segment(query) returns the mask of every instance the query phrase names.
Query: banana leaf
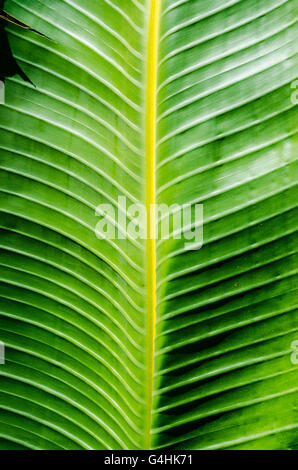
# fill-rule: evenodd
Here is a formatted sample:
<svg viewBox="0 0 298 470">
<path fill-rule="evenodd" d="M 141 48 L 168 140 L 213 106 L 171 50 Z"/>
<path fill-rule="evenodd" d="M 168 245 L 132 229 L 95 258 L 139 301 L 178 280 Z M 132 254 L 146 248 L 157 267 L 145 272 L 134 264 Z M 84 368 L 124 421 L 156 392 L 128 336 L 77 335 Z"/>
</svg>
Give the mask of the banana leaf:
<svg viewBox="0 0 298 470">
<path fill-rule="evenodd" d="M 17 22 L 6 22 L 1 31 L 17 68 L 5 74 L 5 102 L 0 105 L 1 212 L 1 298 L 0 339 L 5 349 L 5 360 L 0 366 L 0 449 L 205 449 L 298 449 L 297 388 L 297 185 L 297 110 L 293 87 L 297 74 L 297 2 L 291 0 L 9 0 L 0 7 Z M 183 225 L 177 235 L 173 222 L 168 239 L 132 236 L 101 238 L 95 233 L 100 219 L 99 206 L 113 208 L 109 227 L 122 231 L 118 203 L 125 198 L 127 205 L 203 206 L 203 242 L 199 249 L 190 249 L 180 235 L 195 227 Z M 160 228 L 163 216 L 157 215 L 153 223 Z M 149 214 L 144 231 L 148 234 Z M 134 224 L 134 214 L 127 218 Z"/>
</svg>

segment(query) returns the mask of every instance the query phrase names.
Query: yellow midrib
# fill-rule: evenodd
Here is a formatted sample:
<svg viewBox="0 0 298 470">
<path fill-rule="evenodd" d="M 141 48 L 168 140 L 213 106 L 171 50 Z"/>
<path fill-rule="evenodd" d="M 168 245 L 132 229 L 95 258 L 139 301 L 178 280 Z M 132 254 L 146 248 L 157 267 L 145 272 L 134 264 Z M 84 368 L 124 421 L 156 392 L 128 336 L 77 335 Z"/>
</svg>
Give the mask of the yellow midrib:
<svg viewBox="0 0 298 470">
<path fill-rule="evenodd" d="M 160 0 L 150 0 L 149 9 L 149 21 L 147 51 L 148 49 L 147 62 L 146 112 L 146 198 L 147 220 L 147 245 L 146 247 L 147 283 L 147 386 L 145 440 L 145 447 L 149 449 L 150 445 L 151 418 L 152 412 L 153 390 L 154 358 L 155 326 L 156 322 L 156 245 L 155 238 L 151 236 L 154 232 L 155 220 L 150 220 L 151 206 L 155 204 L 155 176 L 156 154 L 156 120 L 157 112 L 156 105 L 157 83 L 158 45 L 159 30 Z"/>
</svg>

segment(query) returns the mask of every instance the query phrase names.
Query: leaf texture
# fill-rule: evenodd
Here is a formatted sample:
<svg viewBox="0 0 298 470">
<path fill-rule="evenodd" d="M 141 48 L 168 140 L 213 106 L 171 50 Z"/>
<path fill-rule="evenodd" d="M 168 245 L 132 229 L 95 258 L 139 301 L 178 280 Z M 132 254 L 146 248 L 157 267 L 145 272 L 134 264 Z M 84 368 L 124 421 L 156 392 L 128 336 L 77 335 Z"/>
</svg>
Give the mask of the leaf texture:
<svg viewBox="0 0 298 470">
<path fill-rule="evenodd" d="M 295 78 L 297 63 L 294 44 L 296 27 L 294 1 L 205 1 L 163 1 L 159 67 L 158 122 L 157 201 L 168 204 L 177 203 L 204 203 L 204 244 L 200 251 L 185 251 L 183 239 L 171 243 L 160 241 L 158 247 L 158 320 L 157 332 L 154 424 L 152 434 L 153 446 L 189 449 L 291 448 L 297 444 L 297 371 L 289 359 L 292 341 L 297 337 L 297 233 L 297 112 L 290 100 L 290 85 Z"/>
<path fill-rule="evenodd" d="M 1 294 L 0 339 L 5 345 L 5 364 L 0 365 L 0 449 L 142 449 L 147 446 L 148 416 L 153 415 L 149 430 L 152 449 L 297 449 L 297 367 L 291 361 L 291 345 L 297 338 L 297 110 L 291 100 L 291 85 L 297 74 L 297 11 L 295 0 L 162 0 L 159 14 L 158 75 L 156 132 L 155 193 L 157 204 L 204 204 L 204 242 L 201 250 L 187 251 L 184 239 L 156 240 L 156 334 L 154 351 L 148 343 L 148 309 L 146 241 L 130 237 L 105 241 L 95 237 L 99 204 L 112 204 L 117 215 L 120 197 L 126 197 L 127 204 L 146 204 L 146 142 L 148 23 L 152 0 L 7 0 L 4 11 L 48 37 L 10 25 L 6 29 L 15 60 L 37 88 L 17 76 L 6 80 L 5 103 L 0 106 L 1 204 Z M 154 352 L 154 390 L 151 409 L 148 358 Z M 111 226 L 122 231 L 116 216 L 111 218 Z"/>
<path fill-rule="evenodd" d="M 144 310 L 144 243 L 126 239 L 116 242 L 96 239 L 95 228 L 99 219 L 95 213 L 97 205 L 111 203 L 116 209 L 119 196 L 125 196 L 129 202 L 143 202 L 144 168 L 143 150 L 144 132 L 143 116 L 144 60 L 144 43 L 142 39 L 144 11 L 130 2 L 122 8 L 121 2 L 58 0 L 50 1 L 9 1 L 10 13 L 56 39 L 54 43 L 14 28 L 9 28 L 9 36 L 16 58 L 37 86 L 36 90 L 16 77 L 6 83 L 6 104 L 1 107 L 2 213 L 2 301 L 1 340 L 6 344 L 6 364 L 1 370 L 1 418 L 3 426 L 2 436 L 28 448 L 106 449 L 139 448 L 143 446 L 145 317 Z"/>
</svg>

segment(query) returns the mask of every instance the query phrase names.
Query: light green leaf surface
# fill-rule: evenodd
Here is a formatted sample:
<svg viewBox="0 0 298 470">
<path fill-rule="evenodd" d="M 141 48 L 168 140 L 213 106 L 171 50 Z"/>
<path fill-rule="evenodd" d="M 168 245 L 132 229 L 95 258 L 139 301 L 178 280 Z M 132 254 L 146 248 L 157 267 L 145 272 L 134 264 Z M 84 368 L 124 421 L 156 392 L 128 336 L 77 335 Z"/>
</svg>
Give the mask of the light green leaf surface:
<svg viewBox="0 0 298 470">
<path fill-rule="evenodd" d="M 144 449 L 150 432 L 150 448 L 201 449 L 298 449 L 297 416 L 297 366 L 291 362 L 292 342 L 298 339 L 297 302 L 297 111 L 291 99 L 291 84 L 296 78 L 297 0 L 161 0 L 157 103 L 156 180 L 156 203 L 204 204 L 204 246 L 198 251 L 186 251 L 183 240 L 158 240 L 156 244 L 157 266 L 157 304 L 152 422 L 146 421 L 151 411 L 148 333 L 146 249 L 145 240 L 99 240 L 95 235 L 97 205 L 112 203 L 116 210 L 119 195 L 127 198 L 128 203 L 146 203 L 146 72 L 150 0 L 6 0 L 6 11 L 54 41 L 12 26 L 6 27 L 13 54 L 36 88 L 16 76 L 6 80 L 6 101 L 0 108 L 1 202 L 1 295 L 0 340 L 5 343 L 6 361 L 0 368 L 0 449 Z"/>
</svg>

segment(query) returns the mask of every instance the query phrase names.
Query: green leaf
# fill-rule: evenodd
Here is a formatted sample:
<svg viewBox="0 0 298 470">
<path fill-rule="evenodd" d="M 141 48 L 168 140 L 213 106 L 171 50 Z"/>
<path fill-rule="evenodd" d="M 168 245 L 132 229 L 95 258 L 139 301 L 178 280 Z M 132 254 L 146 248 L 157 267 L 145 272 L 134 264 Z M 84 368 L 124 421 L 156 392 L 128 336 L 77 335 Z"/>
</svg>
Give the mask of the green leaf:
<svg viewBox="0 0 298 470">
<path fill-rule="evenodd" d="M 13 25 L 6 26 L 11 51 L 21 70 L 36 87 L 16 76 L 5 80 L 5 103 L 0 106 L 1 206 L 1 297 L 0 340 L 5 346 L 5 363 L 0 365 L 0 448 L 31 449 L 297 449 L 297 365 L 295 361 L 297 334 L 297 110 L 293 97 L 297 66 L 295 39 L 297 32 L 295 0 L 155 0 L 6 0 L 5 12 L 47 37 Z M 130 236 L 104 240 L 96 237 L 100 204 L 112 204 L 111 227 L 122 230 L 119 218 L 119 197 L 125 197 L 127 204 L 142 204 L 148 209 L 153 194 L 156 204 L 204 205 L 203 246 L 198 250 L 188 249 L 184 236 L 150 241 Z M 172 235 L 195 228 L 184 224 L 178 232 L 171 222 Z M 153 30 L 159 26 L 158 45 Z M 127 220 L 133 223 L 134 214 L 130 213 Z"/>
</svg>

